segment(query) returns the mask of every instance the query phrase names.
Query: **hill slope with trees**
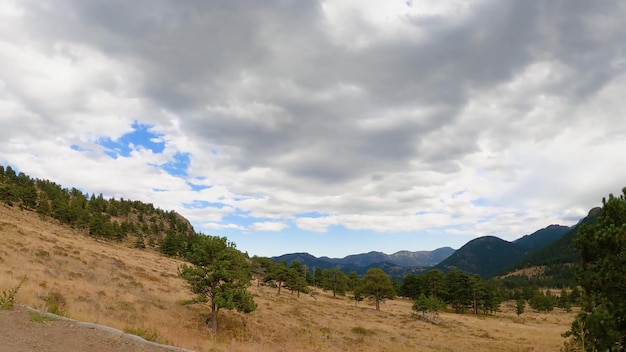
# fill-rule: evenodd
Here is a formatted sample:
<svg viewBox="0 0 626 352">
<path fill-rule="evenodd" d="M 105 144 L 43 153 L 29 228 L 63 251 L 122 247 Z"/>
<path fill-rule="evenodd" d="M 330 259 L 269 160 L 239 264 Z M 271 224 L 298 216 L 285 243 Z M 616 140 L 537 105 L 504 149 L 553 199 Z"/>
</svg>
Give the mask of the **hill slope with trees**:
<svg viewBox="0 0 626 352">
<path fill-rule="evenodd" d="M 550 225 L 531 234 L 523 237 L 513 242 L 506 241 L 494 236 L 488 236 L 477 238 L 469 242 L 435 267 L 440 270 L 447 271 L 453 268 L 459 269 L 472 274 L 478 274 L 484 277 L 492 277 L 502 272 L 517 263 L 525 257 L 529 256 L 554 242 L 559 240 L 570 228 L 558 225 Z"/>
</svg>

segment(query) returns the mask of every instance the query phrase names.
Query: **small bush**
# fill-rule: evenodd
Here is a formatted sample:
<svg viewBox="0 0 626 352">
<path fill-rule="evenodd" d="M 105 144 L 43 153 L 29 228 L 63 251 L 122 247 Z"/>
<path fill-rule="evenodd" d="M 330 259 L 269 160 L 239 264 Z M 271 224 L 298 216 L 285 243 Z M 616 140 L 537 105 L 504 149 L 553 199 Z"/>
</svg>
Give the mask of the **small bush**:
<svg viewBox="0 0 626 352">
<path fill-rule="evenodd" d="M 30 321 L 35 322 L 45 322 L 56 321 L 57 319 L 53 317 L 41 314 L 37 312 L 30 311 L 29 313 L 30 317 Z"/>
<path fill-rule="evenodd" d="M 37 249 L 36 253 L 35 251 L 35 256 L 41 259 L 46 259 L 50 257 L 50 253 L 42 249 Z"/>
<path fill-rule="evenodd" d="M 58 315 L 63 316 L 65 315 L 65 311 L 66 301 L 65 297 L 58 291 L 51 291 L 47 296 L 43 297 L 44 301 L 45 301 L 45 305 L 47 312 Z"/>
<path fill-rule="evenodd" d="M 145 328 L 140 328 L 126 327 L 122 330 L 129 334 L 135 335 L 141 337 L 148 341 L 159 343 L 166 344 L 169 342 L 161 338 L 160 338 L 157 332 L 151 329 Z"/>
<path fill-rule="evenodd" d="M 19 283 L 19 284 L 12 288 L 7 290 L 4 290 L 0 296 L 0 310 L 12 310 L 14 307 L 15 297 L 22 284 L 27 280 L 25 276 Z"/>
<path fill-rule="evenodd" d="M 357 326 L 351 329 L 353 333 L 361 335 L 371 335 L 375 334 L 375 332 L 371 330 L 369 330 L 365 328 L 360 326 Z"/>
</svg>

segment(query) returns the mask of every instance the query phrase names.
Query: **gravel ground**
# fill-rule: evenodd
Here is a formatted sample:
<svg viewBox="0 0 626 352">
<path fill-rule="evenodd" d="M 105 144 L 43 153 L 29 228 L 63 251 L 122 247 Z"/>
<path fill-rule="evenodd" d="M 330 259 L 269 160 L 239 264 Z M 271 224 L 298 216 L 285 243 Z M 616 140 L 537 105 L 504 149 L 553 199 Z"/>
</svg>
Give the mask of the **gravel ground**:
<svg viewBox="0 0 626 352">
<path fill-rule="evenodd" d="M 31 352 L 35 351 L 50 352 L 115 352 L 119 351 L 138 352 L 167 352 L 184 350 L 172 347 L 160 346 L 144 341 L 134 336 L 106 327 L 69 320 L 60 320 L 41 322 L 33 322 L 26 307 L 16 306 L 14 310 L 8 311 L 0 311 L 0 352 Z"/>
</svg>

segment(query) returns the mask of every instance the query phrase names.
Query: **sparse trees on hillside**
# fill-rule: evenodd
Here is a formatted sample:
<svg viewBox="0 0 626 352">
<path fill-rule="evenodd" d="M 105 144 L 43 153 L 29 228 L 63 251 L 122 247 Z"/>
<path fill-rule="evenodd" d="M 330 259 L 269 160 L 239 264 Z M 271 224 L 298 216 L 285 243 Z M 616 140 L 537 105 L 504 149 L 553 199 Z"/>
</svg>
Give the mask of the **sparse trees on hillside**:
<svg viewBox="0 0 626 352">
<path fill-rule="evenodd" d="M 213 332 L 217 332 L 217 317 L 220 309 L 235 309 L 240 312 L 249 313 L 256 309 L 256 305 L 251 294 L 246 290 L 250 283 L 252 275 L 246 256 L 235 248 L 234 244 L 229 242 L 223 237 L 204 236 L 198 242 L 194 244 L 187 260 L 193 265 L 182 265 L 179 270 L 179 274 L 190 286 L 192 292 L 206 299 L 211 309 L 211 328 Z"/>
</svg>

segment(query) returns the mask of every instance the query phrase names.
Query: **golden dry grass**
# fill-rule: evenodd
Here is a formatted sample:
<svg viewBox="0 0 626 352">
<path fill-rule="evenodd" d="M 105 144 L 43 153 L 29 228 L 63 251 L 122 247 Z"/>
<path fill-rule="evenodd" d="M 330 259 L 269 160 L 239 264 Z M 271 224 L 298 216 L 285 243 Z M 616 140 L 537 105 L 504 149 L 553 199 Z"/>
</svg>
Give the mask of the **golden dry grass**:
<svg viewBox="0 0 626 352">
<path fill-rule="evenodd" d="M 43 221 L 34 214 L 0 206 L 0 291 L 15 286 L 24 275 L 29 277 L 17 295 L 18 301 L 39 308 L 44 307 L 43 297 L 56 290 L 66 298 L 65 314 L 76 319 L 134 331 L 144 331 L 160 341 L 199 351 L 499 351 L 558 351 L 563 344 L 561 333 L 567 330 L 575 314 L 558 311 L 549 314 L 526 312 L 520 321 L 515 315 L 514 302 L 505 303 L 497 316 L 474 316 L 441 312 L 442 325 L 434 325 L 411 318 L 411 301 L 399 299 L 385 302 L 378 312 L 365 302 L 356 306 L 346 298 L 334 298 L 322 291 L 314 298 L 304 295 L 299 298 L 285 291 L 279 296 L 271 287 L 250 287 L 259 308 L 249 316 L 228 311 L 220 311 L 219 334 L 211 335 L 203 321 L 209 310 L 202 305 L 181 305 L 180 301 L 193 297 L 178 276 L 177 269 L 183 262 L 153 252 L 131 249 L 124 245 L 106 242 L 99 242 L 49 220 Z"/>
</svg>

